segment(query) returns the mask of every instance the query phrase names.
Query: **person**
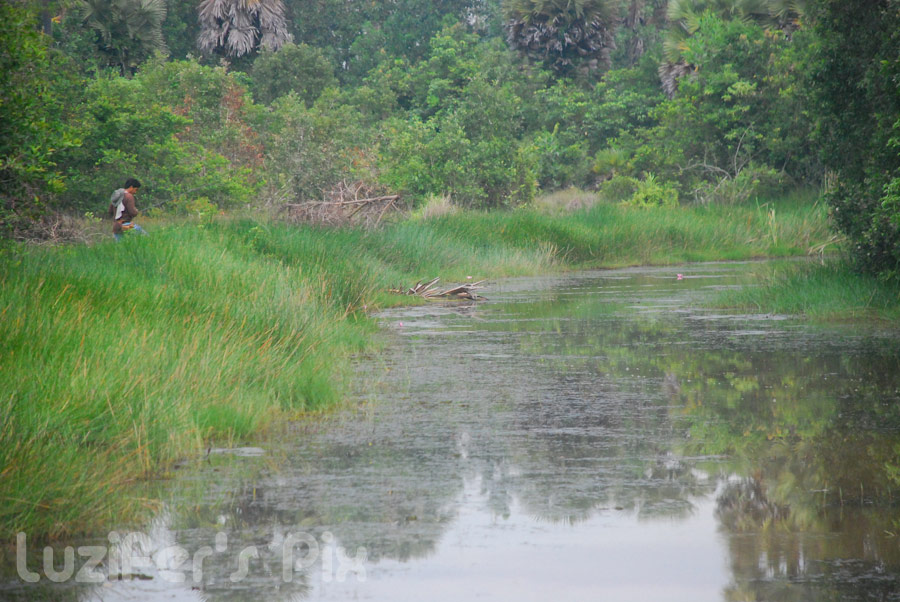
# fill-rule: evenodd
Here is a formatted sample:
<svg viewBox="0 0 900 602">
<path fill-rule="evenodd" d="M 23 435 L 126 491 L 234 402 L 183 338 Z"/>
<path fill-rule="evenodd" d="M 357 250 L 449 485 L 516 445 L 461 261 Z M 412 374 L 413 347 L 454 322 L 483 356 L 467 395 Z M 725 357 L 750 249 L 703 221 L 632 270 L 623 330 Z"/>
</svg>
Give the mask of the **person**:
<svg viewBox="0 0 900 602">
<path fill-rule="evenodd" d="M 134 196 L 141 186 L 140 182 L 134 178 L 128 178 L 125 183 L 124 187 L 115 191 L 112 196 L 109 211 L 110 216 L 114 218 L 113 233 L 117 242 L 121 240 L 124 233 L 130 230 L 143 234 L 147 233 L 137 224 L 133 220 L 139 213 L 136 207 Z"/>
</svg>

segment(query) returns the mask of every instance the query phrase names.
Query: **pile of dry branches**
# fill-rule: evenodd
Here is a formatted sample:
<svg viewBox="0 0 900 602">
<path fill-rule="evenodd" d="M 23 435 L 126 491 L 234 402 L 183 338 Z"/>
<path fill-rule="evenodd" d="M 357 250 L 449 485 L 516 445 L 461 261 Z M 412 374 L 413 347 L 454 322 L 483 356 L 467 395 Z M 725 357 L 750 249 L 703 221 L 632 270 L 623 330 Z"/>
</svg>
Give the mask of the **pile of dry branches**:
<svg viewBox="0 0 900 602">
<path fill-rule="evenodd" d="M 441 278 L 437 277 L 432 280 L 424 283 L 420 281 L 413 286 L 407 289 L 395 288 L 389 290 L 394 293 L 419 296 L 427 299 L 446 298 L 477 300 L 485 298 L 474 292 L 482 288 L 481 284 L 486 280 L 482 280 L 469 284 L 465 284 L 453 287 L 443 290 L 437 288 L 437 284 Z"/>
<path fill-rule="evenodd" d="M 400 210 L 397 202 L 400 195 L 380 195 L 370 186 L 360 181 L 349 183 L 342 181 L 326 193 L 323 201 L 307 201 L 300 203 L 289 203 L 285 205 L 289 220 L 331 225 L 355 224 L 370 228 L 377 227 L 388 212 Z"/>
</svg>

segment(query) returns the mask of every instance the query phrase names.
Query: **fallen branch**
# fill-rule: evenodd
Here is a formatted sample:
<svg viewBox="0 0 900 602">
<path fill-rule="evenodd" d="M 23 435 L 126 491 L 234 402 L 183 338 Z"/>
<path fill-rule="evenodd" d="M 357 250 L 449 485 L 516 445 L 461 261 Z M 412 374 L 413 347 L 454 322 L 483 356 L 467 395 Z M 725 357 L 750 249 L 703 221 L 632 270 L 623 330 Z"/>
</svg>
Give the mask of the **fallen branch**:
<svg viewBox="0 0 900 602">
<path fill-rule="evenodd" d="M 369 228 L 377 227 L 391 209 L 398 211 L 400 195 L 377 195 L 376 190 L 362 182 L 339 182 L 335 187 L 325 193 L 325 200 L 311 200 L 298 203 L 285 203 L 283 206 L 290 220 L 321 224 L 340 225 L 350 223 L 362 225 Z"/>
<path fill-rule="evenodd" d="M 426 299 L 449 298 L 475 300 L 483 300 L 484 298 L 474 292 L 484 287 L 480 285 L 487 280 L 482 280 L 453 287 L 443 290 L 435 289 L 440 278 L 435 278 L 430 281 L 424 283 L 420 280 L 413 286 L 405 289 L 397 288 L 390 289 L 390 292 L 401 294 L 419 296 Z"/>
</svg>

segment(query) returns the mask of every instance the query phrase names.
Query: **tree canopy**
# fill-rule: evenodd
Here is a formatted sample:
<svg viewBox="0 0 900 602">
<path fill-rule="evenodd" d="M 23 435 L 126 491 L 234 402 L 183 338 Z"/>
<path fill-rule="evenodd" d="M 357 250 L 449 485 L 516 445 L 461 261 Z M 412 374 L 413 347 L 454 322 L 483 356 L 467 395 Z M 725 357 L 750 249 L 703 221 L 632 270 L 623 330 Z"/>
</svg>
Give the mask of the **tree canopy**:
<svg viewBox="0 0 900 602">
<path fill-rule="evenodd" d="M 371 3 L 358 0 L 204 0 L 199 4 L 158 0 L 82 0 L 77 11 L 56 4 L 29 0 L 3 5 L 5 28 L 0 149 L 6 233 L 52 211 L 84 211 L 93 206 L 91 191 L 114 174 L 140 169 L 162 208 L 180 206 L 196 187 L 208 202 L 222 206 L 319 198 L 346 181 L 364 181 L 369 189 L 401 194 L 411 206 L 448 194 L 453 203 L 474 207 L 510 207 L 527 203 L 537 192 L 572 186 L 596 190 L 604 198 L 641 205 L 649 203 L 742 203 L 799 187 L 826 189 L 836 224 L 862 269 L 896 277 L 900 258 L 900 90 L 900 0 L 852 0 L 457 0 L 439 3 L 411 0 Z M 225 173 L 221 187 L 191 186 L 187 180 Z"/>
</svg>

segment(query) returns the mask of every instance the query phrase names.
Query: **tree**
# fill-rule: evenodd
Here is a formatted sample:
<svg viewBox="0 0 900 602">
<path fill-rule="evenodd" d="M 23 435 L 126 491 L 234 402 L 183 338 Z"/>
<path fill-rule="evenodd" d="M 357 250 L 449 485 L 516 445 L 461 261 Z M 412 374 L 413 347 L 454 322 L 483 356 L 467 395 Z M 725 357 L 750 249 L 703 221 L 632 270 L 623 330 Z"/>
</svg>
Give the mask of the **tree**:
<svg viewBox="0 0 900 602">
<path fill-rule="evenodd" d="M 849 238 L 851 251 L 862 270 L 900 279 L 900 61 L 900 0 L 820 0 L 811 4 L 810 16 L 817 39 L 816 53 L 810 62 L 809 76 L 814 102 L 810 112 L 818 117 L 818 139 L 823 161 L 836 177 L 827 195 L 837 227 Z"/>
<path fill-rule="evenodd" d="M 197 2 L 193 0 L 167 0 L 167 16 L 162 28 L 170 58 L 177 60 L 183 60 L 190 56 L 198 55 L 197 40 L 200 29 L 197 13 Z"/>
<path fill-rule="evenodd" d="M 753 23 L 767 29 L 779 29 L 788 34 L 799 28 L 799 19 L 805 10 L 805 0 L 670 0 L 667 9 L 667 16 L 670 26 L 663 44 L 664 52 L 664 60 L 659 69 L 659 73 L 664 91 L 671 99 L 677 89 L 679 79 L 692 72 L 697 65 L 688 64 L 681 55 L 686 48 L 686 41 L 699 31 L 704 13 L 710 13 L 725 21 L 737 20 L 747 24 Z"/>
<path fill-rule="evenodd" d="M 631 166 L 640 171 L 652 171 L 666 179 L 678 179 L 683 192 L 702 202 L 739 202 L 765 189 L 776 190 L 793 177 L 805 177 L 815 170 L 814 151 L 809 143 L 810 122 L 803 110 L 803 96 L 796 91 L 796 74 L 790 74 L 797 40 L 789 43 L 782 32 L 767 30 L 754 23 L 739 19 L 725 20 L 707 10 L 699 19 L 696 31 L 685 40 L 677 56 L 680 63 L 691 66 L 691 75 L 681 80 L 676 95 L 653 108 L 651 115 L 657 122 L 646 129 L 636 129 L 630 142 L 628 136 L 620 136 L 615 145 L 625 148 L 632 147 Z"/>
<path fill-rule="evenodd" d="M 248 54 L 259 47 L 276 50 L 286 43 L 291 41 L 292 37 L 287 28 L 285 7 L 281 0 L 203 0 L 198 7 L 200 30 L 198 45 L 202 52 L 209 53 L 220 50 L 229 56 L 239 57 Z"/>
<path fill-rule="evenodd" d="M 122 75 L 131 75 L 138 63 L 150 57 L 154 51 L 165 51 L 165 44 L 162 32 L 162 25 L 166 15 L 166 7 L 165 0 L 81 0 L 80 5 L 81 16 L 84 22 L 98 33 L 101 49 L 111 56 L 113 63 L 118 66 Z"/>
<path fill-rule="evenodd" d="M 0 30 L 0 100 L 0 235 L 15 234 L 29 229 L 45 214 L 57 208 L 58 194 L 65 189 L 64 175 L 58 164 L 59 153 L 80 143 L 79 138 L 65 122 L 70 111 L 78 111 L 80 102 L 78 85 L 73 85 L 71 64 L 63 56 L 54 55 L 47 45 L 49 38 L 38 31 L 39 17 L 32 7 L 19 3 L 0 3 L 0 22 L 5 24 Z"/>
<path fill-rule="evenodd" d="M 509 45 L 534 61 L 542 62 L 560 74 L 569 74 L 575 71 L 589 72 L 608 69 L 610 64 L 610 53 L 615 47 L 613 36 L 617 16 L 615 4 L 608 0 L 509 0 L 505 7 L 507 19 L 506 28 Z"/>
<path fill-rule="evenodd" d="M 316 100 L 324 89 L 336 83 L 333 72 L 333 68 L 320 49 L 303 44 L 297 45 L 289 42 L 276 52 L 265 50 L 255 59 L 251 72 L 253 79 L 252 89 L 256 100 L 268 105 L 277 98 L 293 91 L 309 106 Z"/>
</svg>

